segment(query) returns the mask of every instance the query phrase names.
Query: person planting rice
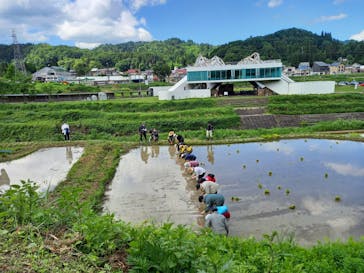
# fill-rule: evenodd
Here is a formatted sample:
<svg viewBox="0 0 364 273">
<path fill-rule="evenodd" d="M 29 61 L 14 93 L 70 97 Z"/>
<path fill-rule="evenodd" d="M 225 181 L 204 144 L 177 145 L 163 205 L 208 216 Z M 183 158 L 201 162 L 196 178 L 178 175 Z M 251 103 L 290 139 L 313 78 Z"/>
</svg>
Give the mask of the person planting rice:
<svg viewBox="0 0 364 273">
<path fill-rule="evenodd" d="M 205 218 L 205 227 L 211 228 L 211 229 L 214 233 L 228 236 L 229 232 L 229 229 L 227 223 L 226 217 L 221 214 L 218 213 L 218 211 L 217 207 L 212 207 L 214 208 L 211 208 L 210 212 Z"/>
<path fill-rule="evenodd" d="M 205 203 L 206 206 L 205 211 L 206 212 L 210 211 L 213 207 L 222 206 L 224 205 L 225 199 L 223 195 L 218 193 L 214 194 L 207 194 L 199 196 L 198 200 L 202 203 L 202 202 Z"/>
<path fill-rule="evenodd" d="M 188 173 L 193 175 L 190 177 L 193 179 L 199 180 L 197 179 L 203 178 L 206 173 L 206 170 L 202 167 L 199 166 L 195 167 L 191 167 L 188 169 Z"/>
</svg>

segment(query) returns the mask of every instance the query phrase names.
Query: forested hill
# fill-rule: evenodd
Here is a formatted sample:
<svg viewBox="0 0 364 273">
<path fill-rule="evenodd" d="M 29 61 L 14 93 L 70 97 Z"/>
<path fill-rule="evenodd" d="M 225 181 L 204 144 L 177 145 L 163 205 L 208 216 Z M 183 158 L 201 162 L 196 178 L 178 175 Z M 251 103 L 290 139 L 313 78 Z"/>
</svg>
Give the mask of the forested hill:
<svg viewBox="0 0 364 273">
<path fill-rule="evenodd" d="M 281 59 L 284 64 L 296 66 L 301 62 L 306 62 L 323 61 L 329 63 L 336 61 L 340 57 L 348 59 L 349 63 L 359 63 L 364 64 L 364 42 L 359 42 L 352 40 L 345 42 L 334 39 L 330 33 L 323 32 L 319 35 L 313 33 L 305 30 L 294 28 L 283 30 L 264 36 L 252 37 L 242 41 L 234 41 L 218 47 L 210 54 L 219 56 L 228 62 L 237 60 L 236 56 L 246 56 L 256 51 L 260 53 L 262 59 Z"/>
<path fill-rule="evenodd" d="M 48 65 L 58 65 L 68 69 L 74 69 L 80 75 L 87 73 L 92 67 L 115 67 L 122 72 L 130 68 L 151 69 L 170 69 L 175 66 L 182 67 L 193 63 L 199 54 L 210 58 L 216 55 L 220 57 L 226 62 L 238 61 L 254 52 L 259 52 L 263 59 L 281 59 L 284 64 L 297 66 L 299 62 L 308 61 L 322 61 L 330 63 L 335 61 L 340 57 L 347 58 L 350 64 L 355 62 L 364 64 L 364 42 L 350 41 L 345 42 L 334 39 L 330 33 L 315 34 L 305 30 L 293 28 L 283 30 L 264 36 L 252 37 L 245 40 L 235 41 L 219 46 L 214 46 L 207 44 L 197 44 L 190 40 L 184 41 L 177 38 L 173 38 L 163 41 L 141 42 L 130 42 L 113 45 L 109 44 L 102 45 L 92 50 L 68 46 L 51 46 L 47 44 L 21 45 L 21 49 L 26 61 L 27 70 L 31 72 Z M 0 45 L 0 77 L 1 75 L 1 68 L 13 58 L 13 50 L 12 45 Z"/>
</svg>

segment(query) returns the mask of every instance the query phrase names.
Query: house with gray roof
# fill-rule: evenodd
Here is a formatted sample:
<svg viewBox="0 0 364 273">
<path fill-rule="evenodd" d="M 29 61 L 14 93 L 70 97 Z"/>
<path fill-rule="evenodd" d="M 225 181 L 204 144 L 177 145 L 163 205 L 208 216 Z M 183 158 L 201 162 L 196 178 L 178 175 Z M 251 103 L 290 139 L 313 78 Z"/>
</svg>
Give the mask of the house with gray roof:
<svg viewBox="0 0 364 273">
<path fill-rule="evenodd" d="M 70 81 L 75 80 L 76 76 L 74 72 L 70 72 L 66 70 L 62 67 L 54 66 L 50 66 L 52 67 L 45 67 L 39 70 L 32 74 L 32 80 L 34 81 L 49 82 L 59 82 Z"/>
<path fill-rule="evenodd" d="M 321 61 L 317 61 L 313 63 L 312 69 L 313 73 L 320 74 L 329 74 L 330 72 L 330 68 L 329 64 L 327 64 Z"/>
</svg>

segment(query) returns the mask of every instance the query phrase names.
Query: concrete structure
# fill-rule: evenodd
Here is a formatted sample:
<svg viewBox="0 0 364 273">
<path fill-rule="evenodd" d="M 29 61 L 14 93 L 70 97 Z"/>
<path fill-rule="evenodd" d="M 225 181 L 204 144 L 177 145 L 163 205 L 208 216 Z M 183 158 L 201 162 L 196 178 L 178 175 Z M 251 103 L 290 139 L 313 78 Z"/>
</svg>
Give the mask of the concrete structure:
<svg viewBox="0 0 364 273">
<path fill-rule="evenodd" d="M 33 72 L 32 79 L 33 81 L 50 82 L 56 82 L 71 81 L 75 80 L 76 76 L 75 73 L 69 72 L 64 69 L 65 68 L 54 66 L 50 66 L 52 67 L 45 67 L 41 69 L 34 73 Z"/>
<path fill-rule="evenodd" d="M 230 64 L 226 65 L 220 58 L 216 56 L 210 59 L 199 56 L 193 66 L 187 68 L 187 75 L 178 82 L 173 87 L 153 88 L 153 95 L 158 96 L 160 100 L 167 100 L 193 98 L 205 98 L 217 93 L 222 86 L 236 82 L 246 81 L 252 83 L 258 90 L 258 94 L 264 95 L 273 94 L 319 94 L 334 93 L 335 81 L 325 82 L 295 82 L 282 73 L 283 66 L 280 60 L 269 60 L 265 61 L 261 60 L 257 52 L 235 64 Z M 224 92 L 225 96 L 229 92 Z"/>
</svg>

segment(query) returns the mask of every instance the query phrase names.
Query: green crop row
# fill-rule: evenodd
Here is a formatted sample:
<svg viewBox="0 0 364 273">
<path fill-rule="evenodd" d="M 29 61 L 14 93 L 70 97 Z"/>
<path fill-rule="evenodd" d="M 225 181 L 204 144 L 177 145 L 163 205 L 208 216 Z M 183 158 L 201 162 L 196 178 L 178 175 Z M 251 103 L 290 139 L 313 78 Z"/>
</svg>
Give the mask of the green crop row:
<svg viewBox="0 0 364 273">
<path fill-rule="evenodd" d="M 77 109 L 80 110 L 87 110 L 109 112 L 147 112 L 170 111 L 177 111 L 181 110 L 192 109 L 216 107 L 216 100 L 212 99 L 203 99 L 205 100 L 197 99 L 181 100 L 163 101 L 159 101 L 153 98 L 142 100 L 131 100 L 95 101 L 60 102 L 38 103 L 27 103 L 5 104 L 0 104 L 0 110 L 19 111 L 48 111 L 71 110 Z"/>
<path fill-rule="evenodd" d="M 333 94 L 324 96 L 316 95 L 307 95 L 303 96 L 298 95 L 284 96 L 274 96 L 270 97 L 268 107 L 268 111 L 273 114 L 317 114 L 334 113 L 357 112 L 364 112 L 364 94 Z"/>
</svg>

